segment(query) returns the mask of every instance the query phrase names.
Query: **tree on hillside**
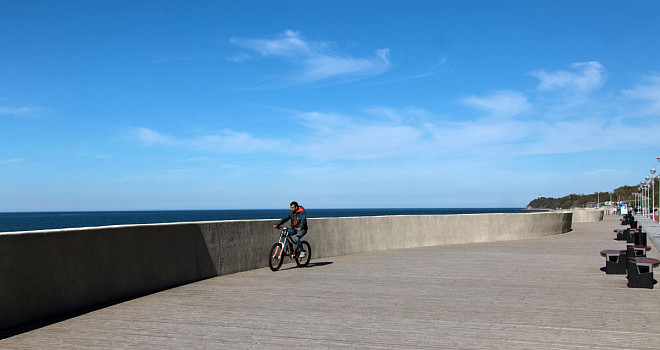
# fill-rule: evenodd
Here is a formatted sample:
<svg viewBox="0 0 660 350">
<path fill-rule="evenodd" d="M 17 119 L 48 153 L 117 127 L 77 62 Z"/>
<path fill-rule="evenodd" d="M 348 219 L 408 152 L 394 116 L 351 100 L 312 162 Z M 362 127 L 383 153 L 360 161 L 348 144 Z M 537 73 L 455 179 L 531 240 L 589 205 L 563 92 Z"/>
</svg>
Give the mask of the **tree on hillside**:
<svg viewBox="0 0 660 350">
<path fill-rule="evenodd" d="M 531 201 L 527 207 L 531 209 L 560 209 L 583 208 L 593 207 L 597 206 L 599 202 L 602 203 L 609 201 L 611 197 L 613 202 L 623 202 L 630 203 L 635 200 L 634 193 L 638 193 L 638 186 L 623 186 L 616 189 L 612 192 L 603 192 L 591 194 L 570 194 L 564 197 L 558 198 L 554 198 L 540 197 Z"/>
</svg>

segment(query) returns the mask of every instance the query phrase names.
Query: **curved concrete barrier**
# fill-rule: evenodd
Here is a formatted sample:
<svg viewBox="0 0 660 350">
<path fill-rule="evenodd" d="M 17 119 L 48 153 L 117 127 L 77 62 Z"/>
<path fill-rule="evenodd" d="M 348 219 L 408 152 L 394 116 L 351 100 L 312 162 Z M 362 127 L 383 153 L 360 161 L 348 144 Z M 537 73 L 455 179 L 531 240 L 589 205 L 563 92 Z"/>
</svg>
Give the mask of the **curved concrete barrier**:
<svg viewBox="0 0 660 350">
<path fill-rule="evenodd" d="M 604 209 L 572 209 L 571 211 L 573 214 L 573 223 L 594 222 L 602 221 L 604 216 Z"/>
<path fill-rule="evenodd" d="M 211 277 L 259 268 L 267 266 L 267 252 L 279 235 L 272 227 L 274 220 L 232 221 L 138 225 L 9 233 L 0 234 L 0 330 L 80 309 L 123 299 L 135 297 Z M 313 249 L 313 259 L 371 251 L 452 244 L 524 239 L 564 233 L 571 230 L 572 212 L 546 212 L 545 213 L 362 217 L 309 219 L 310 232 L 306 237 Z"/>
</svg>

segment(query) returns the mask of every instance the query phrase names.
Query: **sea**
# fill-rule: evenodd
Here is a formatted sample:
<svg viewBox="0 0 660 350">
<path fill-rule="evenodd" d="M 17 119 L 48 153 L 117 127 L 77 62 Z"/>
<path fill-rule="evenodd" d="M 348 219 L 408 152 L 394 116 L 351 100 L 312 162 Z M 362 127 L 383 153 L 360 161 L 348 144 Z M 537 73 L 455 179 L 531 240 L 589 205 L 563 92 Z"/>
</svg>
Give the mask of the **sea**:
<svg viewBox="0 0 660 350">
<path fill-rule="evenodd" d="M 270 219 L 277 220 L 286 214 L 288 209 L 255 209 L 241 210 L 235 209 L 233 210 L 174 210 L 152 211 L 82 211 L 60 212 L 12 212 L 0 213 L 0 232 L 10 232 L 40 230 L 134 224 L 166 223 L 208 221 Z M 463 214 L 500 213 L 519 213 L 537 211 L 518 208 L 361 208 L 357 209 L 306 209 L 308 218 L 337 217 L 382 216 L 389 215 L 440 215 Z"/>
</svg>

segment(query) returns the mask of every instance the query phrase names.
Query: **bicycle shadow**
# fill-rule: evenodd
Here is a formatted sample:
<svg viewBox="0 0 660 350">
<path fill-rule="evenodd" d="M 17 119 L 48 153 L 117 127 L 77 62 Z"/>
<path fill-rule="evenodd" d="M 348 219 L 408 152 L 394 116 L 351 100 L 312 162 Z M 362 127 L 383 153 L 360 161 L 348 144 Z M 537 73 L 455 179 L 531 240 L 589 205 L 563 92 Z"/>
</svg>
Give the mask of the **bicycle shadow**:
<svg viewBox="0 0 660 350">
<path fill-rule="evenodd" d="M 310 262 L 307 267 L 308 268 L 315 267 L 319 267 L 329 265 L 334 263 L 332 261 L 328 261 L 326 262 Z"/>
<path fill-rule="evenodd" d="M 332 264 L 334 263 L 331 261 L 324 261 L 322 262 L 311 262 L 305 267 L 299 267 L 302 268 L 309 268 L 320 267 Z M 292 266 L 287 266 L 287 267 L 280 269 L 282 270 L 286 270 L 300 268 L 293 264 Z"/>
</svg>

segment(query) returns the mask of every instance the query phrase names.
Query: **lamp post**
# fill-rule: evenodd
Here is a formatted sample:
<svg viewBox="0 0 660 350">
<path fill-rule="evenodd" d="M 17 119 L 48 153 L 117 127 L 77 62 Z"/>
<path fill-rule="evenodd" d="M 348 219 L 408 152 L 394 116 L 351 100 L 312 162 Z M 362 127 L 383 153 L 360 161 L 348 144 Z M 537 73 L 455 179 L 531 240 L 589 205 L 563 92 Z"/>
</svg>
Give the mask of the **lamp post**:
<svg viewBox="0 0 660 350">
<path fill-rule="evenodd" d="M 642 204 L 641 206 L 642 200 L 642 195 L 641 197 L 642 189 L 641 181 L 638 188 L 638 191 L 640 192 L 636 193 L 637 197 L 635 209 L 637 212 L 638 208 L 640 211 L 642 208 Z M 643 212 L 642 210 L 642 214 L 643 216 Z"/>
<path fill-rule="evenodd" d="M 651 218 L 650 208 L 651 200 L 650 196 L 651 188 L 650 182 L 647 182 L 646 186 L 647 196 L 647 217 L 650 218 Z"/>
<path fill-rule="evenodd" d="M 639 202 L 639 206 L 641 213 L 642 217 L 644 214 L 644 195 L 643 197 L 644 190 L 643 186 L 640 184 Z"/>
<path fill-rule="evenodd" d="M 648 182 L 647 183 L 647 198 L 648 214 L 649 216 L 647 217 L 651 218 L 651 185 L 650 181 Z"/>
<path fill-rule="evenodd" d="M 655 193 L 654 188 L 655 180 L 656 176 L 651 176 L 652 192 L 652 205 L 651 210 L 652 220 L 655 221 Z M 655 167 L 651 169 L 650 170 L 651 175 L 654 175 L 656 171 L 656 169 Z"/>
<path fill-rule="evenodd" d="M 640 194 L 639 199 L 640 197 L 640 206 L 641 214 L 642 216 L 646 216 L 645 203 L 645 182 L 643 181 L 641 181 L 639 186 Z"/>
<path fill-rule="evenodd" d="M 646 176 L 645 179 L 646 198 L 647 216 L 647 218 L 650 218 L 650 212 L 649 208 L 650 200 L 648 197 L 649 197 L 650 180 L 650 176 Z"/>
<path fill-rule="evenodd" d="M 660 157 L 659 155 L 656 159 L 660 164 Z M 658 222 L 660 222 L 660 218 L 659 217 Z M 660 203 L 660 199 L 659 197 L 659 201 Z M 660 188 L 659 191 L 660 193 Z M 655 183 L 655 180 L 654 181 Z M 655 200 L 655 197 L 654 198 Z"/>
<path fill-rule="evenodd" d="M 650 184 L 648 181 L 646 184 L 646 198 L 647 214 L 647 218 L 650 218 Z"/>
</svg>

